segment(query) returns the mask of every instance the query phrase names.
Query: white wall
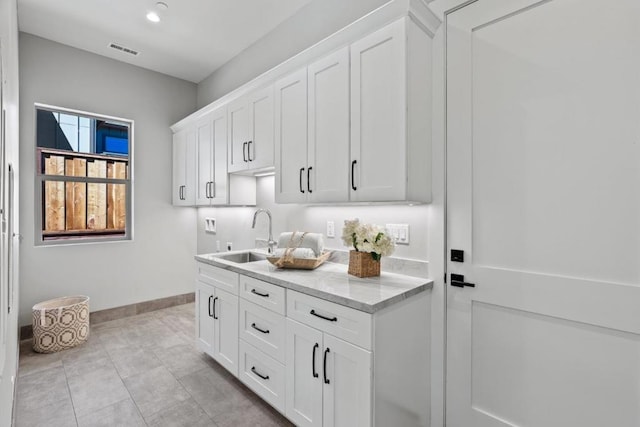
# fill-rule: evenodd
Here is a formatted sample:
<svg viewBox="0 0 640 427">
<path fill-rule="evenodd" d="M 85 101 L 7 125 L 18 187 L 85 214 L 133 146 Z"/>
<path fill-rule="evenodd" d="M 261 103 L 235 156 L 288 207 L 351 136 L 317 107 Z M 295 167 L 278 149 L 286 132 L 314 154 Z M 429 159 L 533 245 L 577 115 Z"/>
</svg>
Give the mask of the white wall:
<svg viewBox="0 0 640 427">
<path fill-rule="evenodd" d="M 384 4 L 389 0 L 313 0 L 265 36 L 239 54 L 198 84 L 198 109 L 254 78 L 344 27 L 373 10 Z"/>
<path fill-rule="evenodd" d="M 64 295 L 85 294 L 91 296 L 90 307 L 94 311 L 193 291 L 193 256 L 196 252 L 196 210 L 189 208 L 174 208 L 171 204 L 172 135 L 168 126 L 194 111 L 196 104 L 196 85 L 191 83 L 63 45 L 28 34 L 20 33 L 21 168 L 22 194 L 20 207 L 23 239 L 20 266 L 22 286 L 20 312 L 20 324 L 31 324 L 31 306 L 39 301 Z M 134 147 L 134 241 L 42 247 L 34 246 L 34 177 L 35 167 L 34 106 L 36 102 L 131 119 L 135 121 Z"/>
<path fill-rule="evenodd" d="M 0 56 L 2 60 L 3 76 L 3 104 L 6 111 L 6 134 L 7 162 L 13 164 L 17 172 L 18 166 L 19 135 L 18 130 L 19 117 L 18 72 L 18 33 L 16 0 L 0 0 L 0 37 L 1 49 Z M 14 382 L 17 372 L 18 342 L 18 311 L 15 304 L 12 311 L 7 314 L 7 325 L 0 323 L 0 327 L 6 327 L 7 334 L 4 343 L 0 342 L 0 372 L 0 426 L 10 426 L 11 422 L 14 391 Z M 15 268 L 17 256 L 15 254 L 11 267 L 5 258 L 0 266 L 0 272 L 4 275 L 9 267 L 14 271 L 12 284 L 13 294 L 13 303 L 18 305 L 19 279 Z M 20 233 L 18 217 L 8 218 L 13 224 L 14 233 Z M 18 188 L 19 180 L 16 175 L 14 199 L 14 206 L 18 207 Z M 14 255 L 17 249 L 17 238 L 11 237 L 11 245 L 15 246 Z"/>
</svg>

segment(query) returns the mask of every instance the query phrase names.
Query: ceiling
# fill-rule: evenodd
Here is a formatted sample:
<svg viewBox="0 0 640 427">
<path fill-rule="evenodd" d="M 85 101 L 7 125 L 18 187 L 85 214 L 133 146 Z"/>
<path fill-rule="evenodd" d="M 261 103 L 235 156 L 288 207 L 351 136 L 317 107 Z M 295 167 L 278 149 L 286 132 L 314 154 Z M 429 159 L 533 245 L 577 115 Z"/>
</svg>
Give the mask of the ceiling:
<svg viewBox="0 0 640 427">
<path fill-rule="evenodd" d="M 18 0 L 19 30 L 118 60 L 197 83 L 287 19 L 311 0 L 161 0 L 169 6 L 165 11 L 158 8 L 155 0 Z M 111 42 L 138 51 L 139 55 L 135 56 L 108 47 Z M 162 22 L 152 23 L 146 19 L 146 13 L 153 10 L 159 13 Z"/>
</svg>

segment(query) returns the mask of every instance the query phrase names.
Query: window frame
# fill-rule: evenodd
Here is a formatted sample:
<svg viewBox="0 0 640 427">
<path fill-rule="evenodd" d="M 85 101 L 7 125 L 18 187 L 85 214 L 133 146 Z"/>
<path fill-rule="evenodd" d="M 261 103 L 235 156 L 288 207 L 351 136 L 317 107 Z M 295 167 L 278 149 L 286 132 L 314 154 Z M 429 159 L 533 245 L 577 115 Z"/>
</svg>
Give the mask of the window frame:
<svg viewBox="0 0 640 427">
<path fill-rule="evenodd" d="M 34 177 L 34 208 L 34 242 L 35 246 L 53 246 L 133 241 L 134 236 L 133 223 L 134 214 L 133 210 L 134 188 L 134 120 L 62 107 L 39 103 L 34 103 L 34 136 L 33 155 L 35 172 Z M 37 110 L 39 110 L 72 114 L 98 120 L 119 122 L 128 127 L 129 150 L 128 155 L 128 175 L 127 179 L 70 176 L 62 175 L 45 175 L 39 167 L 40 163 L 37 136 Z M 74 182 L 104 184 L 124 184 L 126 193 L 125 208 L 125 235 L 96 237 L 86 236 L 55 239 L 44 239 L 43 222 L 44 218 L 43 205 L 43 188 L 46 181 L 55 181 L 69 183 Z"/>
</svg>

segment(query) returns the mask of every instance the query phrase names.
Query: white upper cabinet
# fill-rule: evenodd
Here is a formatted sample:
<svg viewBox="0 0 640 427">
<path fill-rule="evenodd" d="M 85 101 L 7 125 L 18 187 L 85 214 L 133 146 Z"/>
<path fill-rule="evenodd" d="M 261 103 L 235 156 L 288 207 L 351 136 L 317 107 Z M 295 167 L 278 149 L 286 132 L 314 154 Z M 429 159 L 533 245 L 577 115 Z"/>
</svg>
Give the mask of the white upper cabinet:
<svg viewBox="0 0 640 427">
<path fill-rule="evenodd" d="M 228 108 L 229 138 L 229 146 L 228 169 L 229 173 L 236 172 L 254 171 L 273 167 L 274 161 L 273 143 L 274 137 L 274 122 L 273 85 L 251 93 L 230 103 Z"/>
<path fill-rule="evenodd" d="M 222 108 L 227 110 L 227 172 L 235 176 L 251 176 L 275 170 L 275 202 L 280 203 L 325 203 L 370 202 L 427 203 L 431 200 L 431 132 L 432 38 L 440 22 L 421 0 L 391 0 L 380 8 L 263 74 L 252 81 L 216 101 L 184 121 L 195 120 L 203 114 Z M 211 196 L 211 184 L 207 185 L 203 175 L 198 192 L 198 204 L 206 205 Z M 172 127 L 178 131 L 185 123 L 178 123 Z M 231 182 L 230 198 L 236 193 Z M 213 159 L 219 159 L 217 146 Z M 380 22 L 390 23 L 380 28 Z"/>
<path fill-rule="evenodd" d="M 196 132 L 194 127 L 190 127 L 177 132 L 173 136 L 173 175 L 172 196 L 173 204 L 177 206 L 193 206 L 195 203 L 195 184 L 196 178 L 195 174 L 196 168 Z"/>
<path fill-rule="evenodd" d="M 205 116 L 196 123 L 197 153 L 196 206 L 203 206 L 227 204 L 227 164 L 226 160 L 227 138 L 227 120 L 226 109 L 221 108 Z"/>
<path fill-rule="evenodd" d="M 349 200 L 348 182 L 349 178 L 349 49 L 346 47 L 308 66 L 308 167 L 310 171 L 308 175 L 309 202 L 345 202 Z"/>
<path fill-rule="evenodd" d="M 307 179 L 306 175 L 307 167 L 307 72 L 306 68 L 294 73 L 275 83 L 275 126 L 276 202 L 283 203 L 305 202 L 307 198 Z"/>
<path fill-rule="evenodd" d="M 429 202 L 431 197 L 430 185 L 431 155 L 430 148 L 431 134 L 430 83 L 430 38 L 409 17 L 400 19 L 352 44 L 350 53 L 351 59 L 351 130 L 350 201 L 406 201 Z"/>
<path fill-rule="evenodd" d="M 277 203 L 332 202 L 348 201 L 349 129 L 349 63 L 348 48 L 344 48 L 280 80 L 275 84 L 276 126 L 275 132 L 276 174 L 276 199 Z"/>
</svg>

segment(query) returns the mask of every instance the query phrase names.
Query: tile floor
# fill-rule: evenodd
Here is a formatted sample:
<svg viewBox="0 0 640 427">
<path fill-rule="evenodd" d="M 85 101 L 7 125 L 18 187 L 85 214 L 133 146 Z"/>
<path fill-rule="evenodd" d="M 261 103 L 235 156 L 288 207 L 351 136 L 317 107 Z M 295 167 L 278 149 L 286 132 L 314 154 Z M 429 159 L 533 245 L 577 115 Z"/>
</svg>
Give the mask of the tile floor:
<svg viewBox="0 0 640 427">
<path fill-rule="evenodd" d="M 89 340 L 79 347 L 53 354 L 40 354 L 32 352 L 30 340 L 21 343 L 15 423 L 15 427 L 92 426 L 124 427 L 129 426 L 211 426 L 215 427 L 240 426 L 292 426 L 289 422 L 209 357 L 196 349 L 194 337 L 194 304 L 192 303 L 94 325 Z"/>
</svg>

